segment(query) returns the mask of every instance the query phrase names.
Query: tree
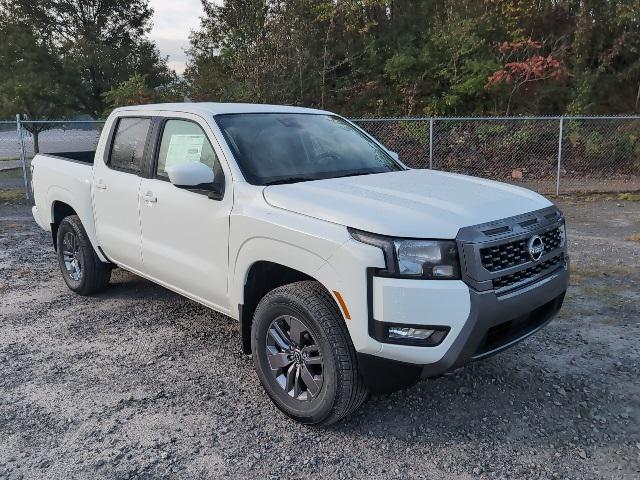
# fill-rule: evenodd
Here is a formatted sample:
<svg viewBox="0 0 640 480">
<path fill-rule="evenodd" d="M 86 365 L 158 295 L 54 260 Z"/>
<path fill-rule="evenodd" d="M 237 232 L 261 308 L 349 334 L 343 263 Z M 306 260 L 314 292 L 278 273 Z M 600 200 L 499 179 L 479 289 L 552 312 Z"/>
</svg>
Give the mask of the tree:
<svg viewBox="0 0 640 480">
<path fill-rule="evenodd" d="M 574 113 L 640 113 L 640 0 L 623 0 L 613 1 L 585 0 L 578 3 L 573 12 L 575 32 L 573 38 L 570 60 L 574 66 L 575 79 L 571 104 L 567 108 Z"/>
<path fill-rule="evenodd" d="M 538 0 L 270 0 L 202 0 L 206 10 L 200 28 L 192 34 L 187 79 L 193 98 L 287 103 L 323 107 L 351 115 L 398 115 L 475 114 L 504 112 L 556 114 L 565 112 L 628 113 L 640 108 L 640 0 Z M 529 39 L 541 39 L 541 46 Z"/>
<path fill-rule="evenodd" d="M 509 90 L 505 113 L 509 115 L 514 95 L 520 90 L 530 85 L 537 84 L 550 80 L 559 81 L 567 76 L 567 70 L 559 59 L 559 55 L 555 51 L 544 55 L 539 54 L 543 48 L 543 42 L 527 39 L 513 42 L 503 42 L 498 46 L 503 66 L 489 77 L 486 87 L 489 91 L 505 84 Z"/>
<path fill-rule="evenodd" d="M 64 118 L 71 110 L 74 100 L 62 86 L 65 73 L 60 62 L 38 38 L 31 31 L 9 21 L 7 17 L 1 17 L 0 22 L 0 38 L 5 39 L 0 44 L 0 64 L 4 65 L 11 74 L 0 77 L 0 117 L 13 117 L 17 114 L 22 114 L 26 120 L 47 120 Z M 32 134 L 35 154 L 39 152 L 39 133 L 52 127 L 50 123 L 23 123 L 24 128 Z"/>
<path fill-rule="evenodd" d="M 146 75 L 134 74 L 132 77 L 106 92 L 104 96 L 108 106 L 105 116 L 109 114 L 110 110 L 122 106 L 137 105 L 153 103 L 182 101 L 184 98 L 184 87 L 183 83 L 179 81 L 159 87 L 153 88 L 149 86 Z"/>
<path fill-rule="evenodd" d="M 335 2 L 331 0 L 227 0 L 221 6 L 205 0 L 203 4 L 205 11 L 201 27 L 191 37 L 190 61 L 185 75 L 195 98 L 202 99 L 244 100 L 325 106 L 336 105 L 352 85 L 353 66 L 366 55 L 367 47 L 361 41 L 368 24 L 367 14 L 361 10 L 362 2 L 353 0 Z M 383 0 L 367 0 L 369 10 L 382 6 Z"/>
<path fill-rule="evenodd" d="M 147 0 L 40 0 L 36 2 L 29 0 L 0 0 L 0 9 L 9 22 L 29 32 L 34 37 L 36 44 L 47 51 L 48 55 L 61 69 L 64 74 L 55 78 L 66 91 L 73 92 L 77 110 L 98 118 L 106 108 L 104 93 L 126 80 L 136 73 L 145 75 L 150 86 L 155 87 L 172 82 L 176 76 L 169 69 L 153 43 L 144 36 L 150 31 L 152 11 Z M 33 70 L 41 73 L 50 68 L 48 62 L 33 65 Z M 50 89 L 57 89 L 51 84 Z"/>
</svg>

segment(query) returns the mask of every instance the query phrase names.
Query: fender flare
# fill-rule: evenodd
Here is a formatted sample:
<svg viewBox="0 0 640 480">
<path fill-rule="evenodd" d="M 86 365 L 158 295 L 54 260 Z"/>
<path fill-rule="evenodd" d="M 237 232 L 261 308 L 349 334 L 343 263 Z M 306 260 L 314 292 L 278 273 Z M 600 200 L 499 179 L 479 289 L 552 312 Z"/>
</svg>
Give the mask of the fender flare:
<svg viewBox="0 0 640 480">
<path fill-rule="evenodd" d="M 92 205 L 83 206 L 77 203 L 76 196 L 70 191 L 59 186 L 51 186 L 46 193 L 47 204 L 49 207 L 44 213 L 49 217 L 41 219 L 51 225 L 54 221 L 54 206 L 57 201 L 66 204 L 74 210 L 80 219 L 94 250 L 102 262 L 109 262 L 102 254 L 99 248 L 95 227 Z M 86 198 L 91 199 L 90 185 L 86 184 L 81 186 L 87 190 L 80 192 L 81 198 Z"/>
<path fill-rule="evenodd" d="M 240 325 L 240 333 L 242 349 L 247 354 L 251 353 L 250 335 L 253 311 L 257 305 L 257 299 L 271 289 L 271 285 L 263 289 L 258 285 L 253 286 L 258 289 L 256 298 L 245 298 L 248 277 L 254 266 L 264 262 L 286 268 L 287 271 L 298 272 L 308 279 L 317 280 L 333 299 L 338 309 L 348 318 L 348 312 L 334 290 L 340 283 L 337 273 L 329 264 L 325 258 L 313 252 L 280 240 L 262 237 L 252 237 L 242 244 L 236 256 L 232 277 L 229 282 L 230 304 L 238 307 L 237 312 L 232 306 L 232 312 L 237 315 Z M 283 283 L 275 282 L 273 287 L 297 280 L 282 277 Z"/>
<path fill-rule="evenodd" d="M 256 262 L 266 261 L 281 265 L 300 272 L 312 278 L 322 284 L 327 291 L 332 292 L 331 285 L 335 285 L 335 279 L 328 274 L 332 269 L 321 269 L 328 261 L 313 252 L 286 242 L 265 237 L 253 237 L 246 240 L 239 248 L 233 263 L 233 268 L 230 281 L 230 297 L 231 305 L 244 304 L 244 289 L 250 269 Z"/>
</svg>

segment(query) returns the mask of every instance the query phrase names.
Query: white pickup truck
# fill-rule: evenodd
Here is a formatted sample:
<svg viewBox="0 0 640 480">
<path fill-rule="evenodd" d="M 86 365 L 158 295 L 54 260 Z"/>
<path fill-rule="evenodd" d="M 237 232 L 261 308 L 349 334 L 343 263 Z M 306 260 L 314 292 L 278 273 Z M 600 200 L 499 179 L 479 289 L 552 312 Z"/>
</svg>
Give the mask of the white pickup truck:
<svg viewBox="0 0 640 480">
<path fill-rule="evenodd" d="M 51 232 L 64 280 L 70 289 L 84 296 L 106 289 L 113 267 L 126 269 L 239 321 L 242 349 L 252 357 L 259 380 L 277 407 L 295 420 L 308 424 L 333 423 L 360 407 L 369 391 L 392 391 L 504 350 L 543 327 L 560 309 L 569 280 L 564 215 L 544 197 L 523 188 L 467 176 L 406 168 L 396 155 L 349 121 L 329 112 L 295 107 L 241 104 L 187 103 L 128 107 L 115 110 L 107 120 L 96 151 L 36 156 L 32 163 L 33 217 L 42 228 Z"/>
</svg>

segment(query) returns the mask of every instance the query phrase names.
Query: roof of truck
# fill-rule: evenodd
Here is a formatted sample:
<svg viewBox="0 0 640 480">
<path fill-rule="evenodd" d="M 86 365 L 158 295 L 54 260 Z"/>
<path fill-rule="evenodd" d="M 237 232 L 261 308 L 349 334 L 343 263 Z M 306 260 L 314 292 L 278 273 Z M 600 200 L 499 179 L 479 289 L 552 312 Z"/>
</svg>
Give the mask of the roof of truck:
<svg viewBox="0 0 640 480">
<path fill-rule="evenodd" d="M 311 113 L 316 114 L 331 113 L 324 111 L 315 109 L 291 106 L 261 104 L 239 103 L 188 102 L 182 103 L 164 103 L 122 107 L 117 109 L 116 112 L 131 111 L 167 111 L 191 113 L 203 115 L 231 114 L 232 113 Z"/>
</svg>

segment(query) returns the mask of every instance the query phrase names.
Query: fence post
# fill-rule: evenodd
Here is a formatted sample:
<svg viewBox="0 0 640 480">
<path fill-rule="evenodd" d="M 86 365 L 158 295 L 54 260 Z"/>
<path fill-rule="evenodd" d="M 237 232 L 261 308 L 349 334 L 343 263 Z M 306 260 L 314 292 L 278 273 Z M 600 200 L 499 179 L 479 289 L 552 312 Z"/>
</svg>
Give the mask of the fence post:
<svg viewBox="0 0 640 480">
<path fill-rule="evenodd" d="M 560 186 L 561 165 L 562 159 L 562 146 L 563 140 L 564 120 L 564 116 L 560 116 L 559 131 L 558 149 L 557 160 L 557 165 L 556 188 L 556 196 L 559 196 Z"/>
<path fill-rule="evenodd" d="M 29 189 L 27 173 L 26 156 L 26 152 L 24 136 L 23 128 L 20 114 L 16 114 L 16 124 L 18 137 L 20 144 L 20 158 L 22 169 L 23 175 L 23 179 L 25 191 L 25 196 L 28 201 L 30 198 Z"/>
<path fill-rule="evenodd" d="M 430 116 L 429 121 L 429 169 L 433 169 L 433 142 L 434 140 L 433 133 L 434 120 L 433 116 Z"/>
</svg>

